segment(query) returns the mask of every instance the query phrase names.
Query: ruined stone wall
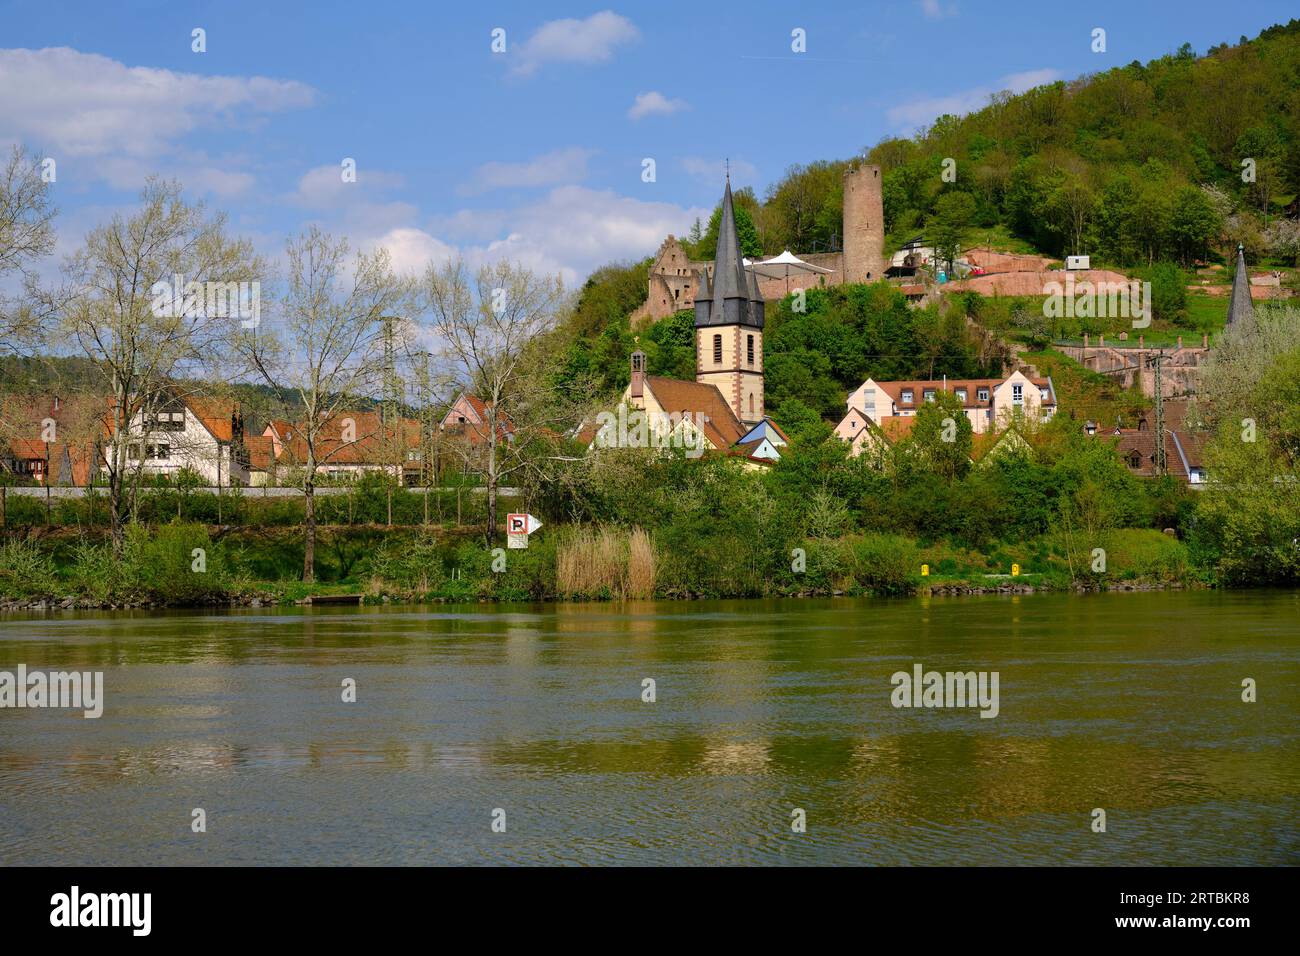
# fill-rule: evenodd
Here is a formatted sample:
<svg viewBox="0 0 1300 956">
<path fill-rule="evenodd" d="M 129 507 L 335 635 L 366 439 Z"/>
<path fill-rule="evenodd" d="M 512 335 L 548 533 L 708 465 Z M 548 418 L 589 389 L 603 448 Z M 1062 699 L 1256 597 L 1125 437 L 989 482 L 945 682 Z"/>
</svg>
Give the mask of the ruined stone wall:
<svg viewBox="0 0 1300 956">
<path fill-rule="evenodd" d="M 1150 348 L 1119 348 L 1102 345 L 1083 346 L 1056 346 L 1057 350 L 1092 371 L 1105 375 L 1127 388 L 1139 388 L 1146 397 L 1155 397 L 1155 371 L 1151 361 L 1156 353 Z M 1182 347 L 1166 352 L 1162 366 L 1162 394 L 1167 398 L 1195 395 L 1200 368 L 1210 351 L 1208 347 Z"/>
</svg>

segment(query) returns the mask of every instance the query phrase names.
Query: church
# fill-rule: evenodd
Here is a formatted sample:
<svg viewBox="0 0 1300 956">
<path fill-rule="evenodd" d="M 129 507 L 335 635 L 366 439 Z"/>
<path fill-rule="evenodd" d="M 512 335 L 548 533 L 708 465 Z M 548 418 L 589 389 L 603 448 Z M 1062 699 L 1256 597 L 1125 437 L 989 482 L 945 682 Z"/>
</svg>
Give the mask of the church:
<svg viewBox="0 0 1300 956">
<path fill-rule="evenodd" d="M 780 448 L 789 445 L 786 435 L 765 415 L 763 364 L 764 299 L 755 274 L 745 266 L 736 224 L 729 176 L 723 194 L 716 258 L 711 279 L 706 267 L 698 271 L 698 290 L 694 296 L 696 368 L 695 382 L 645 375 L 645 355 L 638 350 L 631 355 L 631 380 L 622 400 L 627 406 L 643 411 L 652 422 L 661 422 L 660 427 L 691 427 L 698 421 L 704 448 L 741 458 L 755 465 L 769 464 L 780 457 Z"/>
</svg>

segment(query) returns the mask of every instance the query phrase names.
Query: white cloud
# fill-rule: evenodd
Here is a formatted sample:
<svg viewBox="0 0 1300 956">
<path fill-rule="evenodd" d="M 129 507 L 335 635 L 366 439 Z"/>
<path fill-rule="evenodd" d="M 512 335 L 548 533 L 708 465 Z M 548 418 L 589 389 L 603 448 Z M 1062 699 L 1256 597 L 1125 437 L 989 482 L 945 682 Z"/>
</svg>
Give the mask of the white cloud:
<svg viewBox="0 0 1300 956">
<path fill-rule="evenodd" d="M 296 190 L 290 198 L 296 204 L 307 208 L 320 209 L 359 204 L 373 200 L 376 194 L 386 189 L 400 187 L 405 183 L 401 174 L 369 168 L 362 162 L 358 161 L 355 168 L 356 177 L 354 182 L 345 182 L 342 175 L 343 168 L 341 159 L 339 165 L 326 165 L 312 168 L 301 177 Z"/>
<path fill-rule="evenodd" d="M 956 3 L 944 4 L 937 0 L 919 0 L 919 5 L 926 19 L 935 20 L 956 16 L 957 11 Z"/>
<path fill-rule="evenodd" d="M 637 200 L 608 191 L 570 185 L 556 188 L 537 202 L 507 211 L 459 213 L 422 229 L 409 226 L 394 228 L 365 242 L 366 247 L 384 245 L 404 270 L 417 269 L 429 262 L 437 263 L 458 254 L 472 266 L 503 259 L 515 260 L 540 273 L 560 274 L 568 287 L 575 287 L 597 267 L 614 260 L 640 259 L 652 254 L 668 233 L 682 235 L 696 218 L 707 219 L 709 209 L 685 208 L 669 203 Z M 486 236 L 484 232 L 484 221 L 496 224 L 496 232 Z"/>
<path fill-rule="evenodd" d="M 889 108 L 887 115 L 890 123 L 901 130 L 910 132 L 931 123 L 943 114 L 962 115 L 972 112 L 986 105 L 993 94 L 1002 91 L 1021 93 L 1035 86 L 1053 82 L 1061 77 L 1059 71 L 1048 68 L 1006 75 L 994 86 L 982 86 L 971 88 L 944 96 L 914 99 Z"/>
<path fill-rule="evenodd" d="M 131 156 L 147 160 L 170 150 L 175 142 L 199 128 L 230 126 L 265 114 L 311 106 L 316 91 L 302 83 L 255 76 L 205 76 L 147 67 L 130 67 L 109 57 L 62 48 L 0 50 L 0 135 L 14 135 L 56 155 L 72 157 Z"/>
<path fill-rule="evenodd" d="M 754 183 L 758 176 L 758 171 L 752 164 L 742 159 L 711 159 L 689 155 L 681 160 L 681 166 L 691 176 L 707 184 L 720 188 L 729 170 L 733 182 L 740 186 Z"/>
<path fill-rule="evenodd" d="M 635 25 L 628 19 L 607 9 L 582 20 L 569 18 L 545 22 L 518 49 L 518 60 L 512 71 L 515 75 L 532 76 L 542 65 L 552 62 L 594 63 L 605 62 L 611 58 L 616 47 L 636 40 L 640 34 Z"/>
<path fill-rule="evenodd" d="M 574 147 L 546 153 L 526 162 L 513 163 L 505 162 L 489 162 L 476 169 L 471 181 L 459 187 L 457 191 L 463 195 L 478 194 L 501 188 L 530 187 L 575 183 L 586 178 L 588 161 L 594 153 L 590 150 Z"/>
<path fill-rule="evenodd" d="M 437 265 L 455 258 L 457 254 L 456 248 L 441 241 L 423 230 L 410 227 L 400 227 L 391 230 L 375 239 L 363 244 L 370 249 L 382 246 L 388 250 L 394 271 L 400 274 L 416 274 L 429 264 Z"/>
<path fill-rule="evenodd" d="M 670 115 L 681 110 L 690 108 L 688 103 L 681 99 L 670 99 L 655 90 L 637 94 L 633 106 L 629 109 L 627 114 L 630 119 L 637 120 L 652 115 Z"/>
</svg>

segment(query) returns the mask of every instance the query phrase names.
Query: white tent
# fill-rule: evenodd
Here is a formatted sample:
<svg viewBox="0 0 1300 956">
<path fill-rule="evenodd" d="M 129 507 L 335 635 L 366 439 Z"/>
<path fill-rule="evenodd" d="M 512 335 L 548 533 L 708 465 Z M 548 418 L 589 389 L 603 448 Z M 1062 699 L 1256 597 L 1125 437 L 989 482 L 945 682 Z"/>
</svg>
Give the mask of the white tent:
<svg viewBox="0 0 1300 956">
<path fill-rule="evenodd" d="M 779 255 L 767 260 L 753 263 L 750 267 L 756 274 L 769 277 L 784 277 L 786 281 L 786 292 L 789 293 L 789 278 L 791 274 L 831 274 L 834 270 L 815 265 L 800 259 L 792 254 L 789 250 L 785 250 Z"/>
</svg>

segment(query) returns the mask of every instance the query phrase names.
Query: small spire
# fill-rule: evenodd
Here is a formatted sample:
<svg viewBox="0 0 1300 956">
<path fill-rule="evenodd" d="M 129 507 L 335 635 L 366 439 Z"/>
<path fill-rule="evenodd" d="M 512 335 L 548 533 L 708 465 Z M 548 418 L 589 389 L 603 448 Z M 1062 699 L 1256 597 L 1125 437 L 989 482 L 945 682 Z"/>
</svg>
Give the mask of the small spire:
<svg viewBox="0 0 1300 956">
<path fill-rule="evenodd" d="M 729 173 L 729 157 L 725 158 L 726 174 L 726 183 L 729 185 L 730 178 Z"/>
<path fill-rule="evenodd" d="M 1231 289 L 1229 304 L 1226 321 L 1226 325 L 1232 325 L 1246 318 L 1253 318 L 1254 313 L 1249 284 L 1249 276 L 1244 257 L 1244 244 L 1239 242 L 1237 249 L 1237 257 L 1236 268 Z"/>
</svg>

